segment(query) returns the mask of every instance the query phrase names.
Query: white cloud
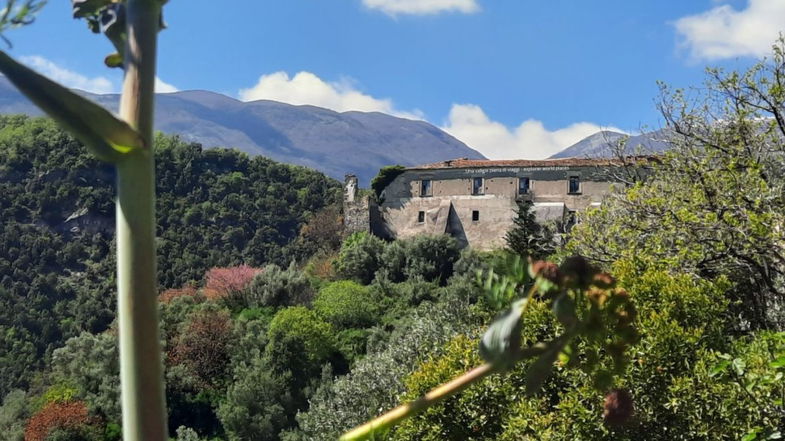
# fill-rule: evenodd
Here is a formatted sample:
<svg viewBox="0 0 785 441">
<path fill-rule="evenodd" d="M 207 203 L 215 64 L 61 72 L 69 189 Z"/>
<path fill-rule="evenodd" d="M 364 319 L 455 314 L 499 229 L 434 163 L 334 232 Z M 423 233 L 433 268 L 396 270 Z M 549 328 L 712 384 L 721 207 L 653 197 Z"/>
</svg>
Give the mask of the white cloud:
<svg viewBox="0 0 785 441">
<path fill-rule="evenodd" d="M 179 89 L 173 85 L 165 82 L 158 77 L 155 77 L 155 93 L 170 93 L 179 91 Z"/>
<path fill-rule="evenodd" d="M 745 9 L 737 10 L 727 4 L 718 6 L 699 14 L 680 18 L 674 24 L 677 31 L 683 39 L 682 44 L 689 49 L 691 56 L 696 59 L 718 59 L 745 56 L 761 57 L 770 53 L 772 45 L 780 32 L 785 31 L 785 0 L 749 0 Z"/>
<path fill-rule="evenodd" d="M 302 71 L 291 77 L 285 72 L 281 71 L 261 76 L 256 85 L 248 89 L 240 89 L 239 94 L 240 99 L 244 101 L 250 101 L 263 99 L 283 102 L 296 105 L 312 105 L 326 108 L 341 112 L 352 110 L 370 112 L 376 111 L 403 117 L 415 119 L 422 119 L 422 112 L 418 111 L 405 112 L 397 110 L 390 99 L 382 98 L 376 98 L 358 91 L 350 81 L 346 80 L 338 82 L 326 82 L 313 73 Z"/>
<path fill-rule="evenodd" d="M 69 88 L 76 89 L 98 94 L 119 93 L 119 87 L 111 80 L 103 76 L 90 78 L 79 73 L 63 67 L 41 56 L 35 55 L 30 56 L 20 56 L 20 61 L 38 72 L 63 85 Z M 160 78 L 156 77 L 155 82 L 155 91 L 158 93 L 166 93 L 177 92 L 179 89 L 172 85 L 161 80 Z"/>
<path fill-rule="evenodd" d="M 83 75 L 60 66 L 49 60 L 40 56 L 35 55 L 20 57 L 20 61 L 53 80 L 67 87 L 78 89 L 98 94 L 111 93 L 116 91 L 112 81 L 105 77 L 101 76 L 90 78 Z"/>
<path fill-rule="evenodd" d="M 514 128 L 509 128 L 501 123 L 491 120 L 479 106 L 471 104 L 454 104 L 451 109 L 446 126 L 441 128 L 454 136 L 490 159 L 539 159 L 546 158 L 601 130 L 624 131 L 614 127 L 602 127 L 593 123 L 583 122 L 575 123 L 563 128 L 551 131 L 546 128 L 541 121 L 529 119 Z"/>
<path fill-rule="evenodd" d="M 399 14 L 424 15 L 446 12 L 474 13 L 479 11 L 480 7 L 477 0 L 363 0 L 363 3 L 367 8 L 378 9 L 390 15 L 395 16 Z"/>
</svg>

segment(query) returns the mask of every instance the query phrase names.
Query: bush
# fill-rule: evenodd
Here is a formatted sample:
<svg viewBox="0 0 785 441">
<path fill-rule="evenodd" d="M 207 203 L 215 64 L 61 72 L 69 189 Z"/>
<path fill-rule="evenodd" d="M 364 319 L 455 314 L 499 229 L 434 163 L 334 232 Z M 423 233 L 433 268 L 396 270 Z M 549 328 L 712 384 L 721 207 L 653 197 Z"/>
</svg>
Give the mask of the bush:
<svg viewBox="0 0 785 441">
<path fill-rule="evenodd" d="M 209 299 L 215 299 L 224 298 L 236 293 L 240 292 L 246 289 L 251 282 L 262 270 L 245 265 L 227 268 L 213 268 L 208 271 L 206 275 L 206 284 L 203 293 Z"/>
<path fill-rule="evenodd" d="M 416 365 L 424 353 L 432 352 L 457 333 L 466 331 L 475 325 L 467 325 L 476 321 L 474 313 L 464 305 L 447 303 L 439 305 L 424 304 L 417 310 L 411 312 L 409 318 L 390 339 L 389 344 L 383 350 L 370 354 L 356 362 L 350 373 L 333 381 L 325 381 L 311 399 L 308 411 L 299 413 L 297 419 L 303 439 L 315 441 L 332 441 L 338 438 L 342 432 L 375 416 L 381 410 L 391 408 L 397 404 L 399 395 L 404 391 L 403 379 Z"/>
<path fill-rule="evenodd" d="M 755 342 L 762 337 L 733 341 L 724 325 L 727 303 L 722 296 L 729 285 L 723 278 L 712 282 L 681 274 L 673 274 L 641 261 L 622 261 L 613 266 L 621 284 L 628 290 L 639 312 L 635 327 L 641 332 L 641 342 L 629 351 L 633 361 L 625 366 L 617 382 L 634 396 L 636 416 L 628 426 L 608 427 L 601 418 L 605 388 L 597 389 L 590 375 L 581 370 L 558 363 L 542 391 L 534 397 L 525 398 L 525 386 L 528 363 L 521 363 L 508 374 L 493 376 L 417 416 L 408 420 L 391 435 L 392 440 L 477 440 L 496 439 L 507 441 L 526 439 L 563 440 L 585 439 L 598 440 L 630 439 L 667 440 L 739 439 L 757 426 L 767 436 L 784 423 L 781 406 L 775 404 L 773 381 L 777 378 L 770 355 L 784 352 L 783 342 L 775 349 L 771 338 L 763 337 L 767 344 Z M 414 373 L 407 377 L 405 399 L 414 399 L 426 391 L 480 363 L 474 341 L 458 337 L 446 346 L 443 354 L 420 364 Z M 530 304 L 523 321 L 524 345 L 548 338 L 558 330 L 549 311 L 536 301 Z M 595 353 L 571 361 L 578 368 L 595 356 L 610 373 L 613 365 L 609 354 Z M 752 394 L 745 392 L 750 386 L 734 378 L 736 365 L 747 365 L 754 390 Z M 574 353 L 584 353 L 579 340 Z"/>
<path fill-rule="evenodd" d="M 375 194 L 377 199 L 381 199 L 382 192 L 394 179 L 404 172 L 406 168 L 401 165 L 394 165 L 390 166 L 386 166 L 381 168 L 379 172 L 371 181 L 371 187 Z"/>
<path fill-rule="evenodd" d="M 255 359 L 253 363 L 240 366 L 234 373 L 235 381 L 228 389 L 225 400 L 220 405 L 217 412 L 230 441 L 277 441 L 279 432 L 290 424 L 287 416 L 292 410 L 291 396 L 287 389 L 288 374 L 280 375 L 273 373 L 269 366 L 260 359 Z"/>
<path fill-rule="evenodd" d="M 290 306 L 308 304 L 312 297 L 312 290 L 309 282 L 304 274 L 296 269 L 293 264 L 284 270 L 273 264 L 265 267 L 253 280 L 247 290 L 240 294 L 242 305 L 246 308 L 255 308 L 268 306 L 277 307 Z"/>
<path fill-rule="evenodd" d="M 366 328 L 374 325 L 378 317 L 377 307 L 371 296 L 371 290 L 353 281 L 338 281 L 326 285 L 318 294 L 313 305 L 315 311 L 339 329 L 354 328 Z"/>
<path fill-rule="evenodd" d="M 355 233 L 346 239 L 339 253 L 337 264 L 337 271 L 342 277 L 355 280 L 363 284 L 369 284 L 375 277 L 377 272 L 381 266 L 381 257 L 385 247 L 385 242 L 374 236 L 367 233 Z"/>
<path fill-rule="evenodd" d="M 315 312 L 304 307 L 297 306 L 284 309 L 277 313 L 270 324 L 267 334 L 268 340 L 266 351 L 270 360 L 274 361 L 280 372 L 290 370 L 296 373 L 303 373 L 322 368 L 321 364 L 326 361 L 334 351 L 334 334 L 332 326 L 319 317 Z"/>
<path fill-rule="evenodd" d="M 415 236 L 407 245 L 406 265 L 404 273 L 408 280 L 420 278 L 428 281 L 437 282 L 443 285 L 452 276 L 454 263 L 460 258 L 460 249 L 456 240 L 449 235 L 438 235 L 434 236 Z"/>
<path fill-rule="evenodd" d="M 24 441 L 24 434 L 25 424 L 30 414 L 29 404 L 25 392 L 20 390 L 13 390 L 4 397 L 0 411 L 0 432 L 7 441 Z"/>
<path fill-rule="evenodd" d="M 199 388 L 208 389 L 220 389 L 227 379 L 231 345 L 233 340 L 232 331 L 232 322 L 227 311 L 210 308 L 206 308 L 195 313 L 183 324 L 179 335 L 169 354 L 169 362 L 173 365 L 182 365 L 194 378 L 196 384 Z"/>
<path fill-rule="evenodd" d="M 25 441 L 45 441 L 50 439 L 84 441 L 100 441 L 99 431 L 92 427 L 95 421 L 89 416 L 87 407 L 84 402 L 77 401 L 63 403 L 53 402 L 43 408 L 31 418 L 25 430 Z"/>
</svg>

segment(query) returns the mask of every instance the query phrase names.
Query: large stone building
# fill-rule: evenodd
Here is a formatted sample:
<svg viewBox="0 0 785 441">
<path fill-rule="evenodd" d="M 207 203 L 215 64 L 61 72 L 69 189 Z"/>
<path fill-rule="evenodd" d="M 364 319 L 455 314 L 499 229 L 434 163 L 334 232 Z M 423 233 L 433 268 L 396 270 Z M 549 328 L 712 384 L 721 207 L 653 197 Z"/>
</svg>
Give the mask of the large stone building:
<svg viewBox="0 0 785 441">
<path fill-rule="evenodd" d="M 506 232 L 510 229 L 517 214 L 518 201 L 531 200 L 536 218 L 541 222 L 552 222 L 563 230 L 575 222 L 576 214 L 593 206 L 599 206 L 605 196 L 618 181 L 612 172 L 621 164 L 605 159 L 572 159 L 553 160 L 477 160 L 459 159 L 407 168 L 386 187 L 378 201 L 370 196 L 358 197 L 356 177 L 348 176 L 344 204 L 346 227 L 348 231 L 368 231 L 380 236 L 391 238 L 405 238 L 420 234 L 451 234 L 462 244 L 481 249 L 490 249 L 503 246 Z"/>
</svg>

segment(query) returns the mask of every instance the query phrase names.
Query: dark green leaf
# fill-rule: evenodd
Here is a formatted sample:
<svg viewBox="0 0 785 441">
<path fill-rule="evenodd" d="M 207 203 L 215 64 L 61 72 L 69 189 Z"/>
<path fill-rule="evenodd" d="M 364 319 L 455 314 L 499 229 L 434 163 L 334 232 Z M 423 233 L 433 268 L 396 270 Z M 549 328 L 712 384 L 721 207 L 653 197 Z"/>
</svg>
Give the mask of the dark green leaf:
<svg viewBox="0 0 785 441">
<path fill-rule="evenodd" d="M 544 353 L 530 366 L 526 376 L 526 394 L 530 396 L 538 392 L 546 380 L 548 379 L 552 372 L 554 362 L 555 362 L 568 340 L 564 335 L 549 343 Z"/>
<path fill-rule="evenodd" d="M 82 142 L 100 159 L 111 162 L 117 161 L 125 153 L 137 148 L 142 148 L 146 145 L 140 134 L 106 109 L 15 61 L 4 52 L 0 50 L 0 69 L 17 88 L 30 100 Z"/>
<path fill-rule="evenodd" d="M 521 330 L 521 314 L 528 299 L 520 299 L 512 304 L 511 308 L 506 311 L 491 324 L 483 336 L 480 345 L 480 353 L 484 360 L 493 364 L 508 367 L 517 362 L 517 356 L 520 352 Z"/>
<path fill-rule="evenodd" d="M 724 360 L 712 367 L 711 371 L 710 371 L 708 376 L 713 377 L 725 371 L 730 364 L 730 361 L 726 360 Z"/>
</svg>

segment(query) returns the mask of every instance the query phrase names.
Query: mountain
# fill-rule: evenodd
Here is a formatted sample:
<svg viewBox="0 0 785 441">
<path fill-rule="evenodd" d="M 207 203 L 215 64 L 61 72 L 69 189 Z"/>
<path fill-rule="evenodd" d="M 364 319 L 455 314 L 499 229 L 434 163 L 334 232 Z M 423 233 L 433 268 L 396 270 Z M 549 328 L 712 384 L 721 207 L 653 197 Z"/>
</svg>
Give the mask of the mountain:
<svg viewBox="0 0 785 441">
<path fill-rule="evenodd" d="M 382 166 L 394 164 L 413 165 L 463 157 L 482 160 L 482 155 L 428 122 L 400 118 L 377 112 L 339 112 L 308 105 L 298 106 L 265 100 L 243 102 L 217 93 L 193 90 L 157 95 L 155 121 L 156 129 L 169 134 L 178 134 L 185 140 L 201 143 L 205 147 L 233 147 L 252 155 L 263 155 L 275 160 L 310 167 L 342 180 L 346 173 L 356 174 L 362 183 L 367 184 Z M 5 77 L 0 77 L 0 114 L 20 113 L 35 116 L 43 114 L 17 91 Z M 100 95 L 79 91 L 85 96 L 115 111 L 119 105 L 119 94 Z"/>
<path fill-rule="evenodd" d="M 601 131 L 587 137 L 567 148 L 551 156 L 552 159 L 576 157 L 609 157 L 614 155 L 614 148 L 619 141 L 628 136 L 622 133 L 610 131 Z M 652 154 L 662 152 L 670 148 L 665 140 L 667 134 L 663 129 L 638 135 L 629 137 L 625 146 L 625 154 Z"/>
</svg>

